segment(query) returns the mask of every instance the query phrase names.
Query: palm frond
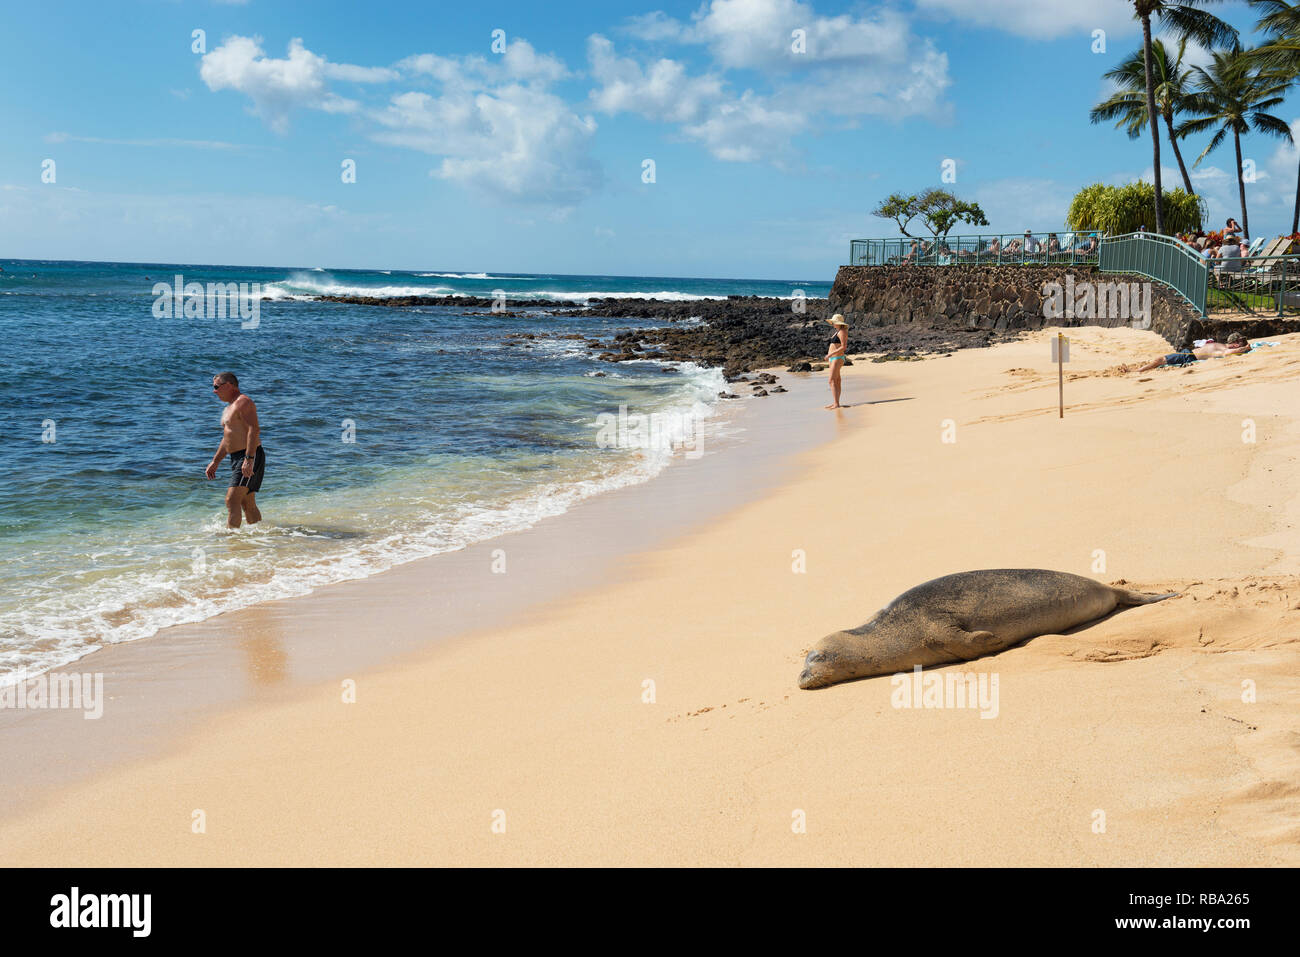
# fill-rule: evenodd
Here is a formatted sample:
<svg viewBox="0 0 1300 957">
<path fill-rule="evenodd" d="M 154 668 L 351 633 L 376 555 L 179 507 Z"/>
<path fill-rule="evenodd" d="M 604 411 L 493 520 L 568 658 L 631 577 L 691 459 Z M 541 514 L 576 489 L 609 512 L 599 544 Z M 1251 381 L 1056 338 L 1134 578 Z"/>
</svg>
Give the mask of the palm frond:
<svg viewBox="0 0 1300 957">
<path fill-rule="evenodd" d="M 1238 30 L 1216 16 L 1189 3 L 1161 3 L 1155 13 L 1161 25 L 1178 37 L 1194 40 L 1206 48 L 1230 46 L 1239 39 Z"/>
<path fill-rule="evenodd" d="M 1228 130 L 1227 125 L 1220 127 L 1212 138 L 1210 142 L 1194 162 L 1193 166 L 1199 166 L 1202 160 L 1219 146 L 1226 137 Z"/>
</svg>

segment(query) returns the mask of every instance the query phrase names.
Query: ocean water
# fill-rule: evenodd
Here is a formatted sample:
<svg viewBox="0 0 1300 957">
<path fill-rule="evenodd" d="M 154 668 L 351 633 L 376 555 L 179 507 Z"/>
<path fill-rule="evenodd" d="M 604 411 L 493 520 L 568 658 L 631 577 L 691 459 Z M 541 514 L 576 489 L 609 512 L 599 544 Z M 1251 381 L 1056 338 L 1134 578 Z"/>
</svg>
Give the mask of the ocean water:
<svg viewBox="0 0 1300 957">
<path fill-rule="evenodd" d="M 655 325 L 654 321 L 551 316 L 590 297 L 648 297 L 683 300 L 745 295 L 824 297 L 830 283 L 519 274 L 446 270 L 400 271 L 0 260 L 0 394 L 12 425 L 0 461 L 0 682 L 68 663 L 105 644 L 145 638 L 162 628 L 352 578 L 530 526 L 604 490 L 648 480 L 693 446 L 734 427 L 735 407 L 715 399 L 724 384 L 720 371 L 681 362 L 599 363 L 579 340 L 506 345 L 507 332 L 599 333 Z M 220 441 L 221 402 L 212 394 L 211 376 L 228 368 L 258 405 L 267 462 L 259 525 L 228 531 L 223 503 L 228 459 L 211 482 L 202 473 Z M 257 321 L 159 314 L 155 284 L 179 276 L 186 282 L 259 284 Z M 526 316 L 510 317 L 451 307 L 400 309 L 314 302 L 311 295 L 495 295 L 537 300 Z M 644 430 L 611 443 L 607 424 L 620 408 L 694 428 L 685 448 L 646 443 Z"/>
</svg>

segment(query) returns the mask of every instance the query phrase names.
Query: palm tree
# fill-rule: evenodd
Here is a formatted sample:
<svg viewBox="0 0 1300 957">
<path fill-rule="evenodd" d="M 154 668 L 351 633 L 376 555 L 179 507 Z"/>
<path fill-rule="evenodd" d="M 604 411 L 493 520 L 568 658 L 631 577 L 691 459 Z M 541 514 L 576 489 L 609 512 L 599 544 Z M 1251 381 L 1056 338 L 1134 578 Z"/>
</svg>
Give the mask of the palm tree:
<svg viewBox="0 0 1300 957">
<path fill-rule="evenodd" d="M 1148 123 L 1148 107 L 1145 94 L 1145 51 L 1138 50 L 1120 65 L 1104 74 L 1104 78 L 1115 82 L 1120 89 L 1091 110 L 1090 119 L 1094 124 L 1114 119 L 1116 128 L 1124 127 L 1130 139 L 1138 139 Z M 1172 57 L 1164 43 L 1157 38 L 1152 44 L 1154 67 L 1156 105 L 1165 125 L 1187 193 L 1196 195 L 1174 133 L 1173 119 L 1184 110 L 1189 73 L 1182 65 L 1187 40 L 1179 42 L 1176 57 Z"/>
<path fill-rule="evenodd" d="M 1142 23 L 1146 99 L 1148 111 L 1148 125 L 1152 134 L 1156 232 L 1164 233 L 1163 224 L 1160 151 L 1153 67 L 1152 17 L 1156 19 L 1162 27 L 1180 40 L 1194 40 L 1206 47 L 1230 44 L 1237 41 L 1237 31 L 1227 23 L 1200 8 L 1223 0 L 1185 0 L 1179 3 L 1172 0 L 1132 0 L 1136 17 Z"/>
<path fill-rule="evenodd" d="M 1215 52 L 1208 69 L 1197 66 L 1191 69 L 1193 91 L 1185 101 L 1186 112 L 1197 117 L 1181 124 L 1175 132 L 1181 137 L 1217 128 L 1210 142 L 1195 162 L 1196 166 L 1231 133 L 1235 147 L 1243 231 L 1249 236 L 1249 228 L 1241 150 L 1241 136 L 1253 127 L 1255 131 L 1292 141 L 1288 123 L 1265 111 L 1283 102 L 1288 83 L 1272 74 L 1258 72 L 1250 56 L 1235 44 L 1230 50 Z"/>
<path fill-rule="evenodd" d="M 1250 53 L 1251 58 L 1261 69 L 1293 82 L 1300 74 L 1300 3 L 1289 3 L 1284 0 L 1250 0 L 1252 6 L 1263 10 L 1255 29 L 1270 34 L 1262 45 Z M 1300 232 L 1300 166 L 1298 166 L 1296 196 L 1291 233 Z"/>
</svg>

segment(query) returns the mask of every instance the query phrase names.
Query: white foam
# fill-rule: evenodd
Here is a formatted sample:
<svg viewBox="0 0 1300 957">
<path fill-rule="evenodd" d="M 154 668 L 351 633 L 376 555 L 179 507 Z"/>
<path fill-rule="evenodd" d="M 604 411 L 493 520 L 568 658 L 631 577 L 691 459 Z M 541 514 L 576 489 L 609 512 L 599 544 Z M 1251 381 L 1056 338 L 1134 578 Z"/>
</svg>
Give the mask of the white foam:
<svg viewBox="0 0 1300 957">
<path fill-rule="evenodd" d="M 262 287 L 262 299 L 298 299 L 315 296 L 360 296 L 380 298 L 390 298 L 410 296 L 438 296 L 451 294 L 455 291 L 449 286 L 403 286 L 395 285 L 373 286 L 344 284 L 333 281 L 320 281 L 304 276 L 293 276 L 288 279 L 271 283 Z"/>
<path fill-rule="evenodd" d="M 307 527 L 277 528 L 264 524 L 232 533 L 223 529 L 224 512 L 212 514 L 203 531 L 247 538 L 262 544 L 255 551 L 209 558 L 205 571 L 195 572 L 185 563 L 160 569 L 158 562 L 149 562 L 150 571 L 103 578 L 23 605 L 21 611 L 0 617 L 0 631 L 10 649 L 0 653 L 0 685 L 17 672 L 35 673 L 68 664 L 98 647 L 146 638 L 167 627 L 194 622 L 270 600 L 306 595 L 322 585 L 374 575 L 401 563 L 455 550 L 537 524 L 599 493 L 645 482 L 666 468 L 681 450 L 649 448 L 636 456 L 594 457 L 590 476 L 539 485 L 511 499 L 454 504 L 429 503 L 420 514 L 400 518 L 401 525 L 327 555 L 309 549 L 291 553 L 275 545 L 277 540 L 328 539 L 330 535 Z M 727 434 L 725 419 L 711 421 L 723 407 L 716 395 L 727 386 L 720 370 L 679 362 L 682 378 L 673 400 L 654 412 L 691 412 L 704 417 L 705 436 Z M 194 542 L 167 545 L 152 539 L 168 553 L 189 556 Z"/>
<path fill-rule="evenodd" d="M 436 277 L 440 278 L 463 279 L 488 280 L 490 279 L 503 280 L 509 279 L 513 277 L 494 276 L 484 273 L 466 273 L 462 274 L 452 273 L 417 273 L 417 277 L 428 278 Z"/>
<path fill-rule="evenodd" d="M 323 281 L 306 274 L 296 274 L 287 279 L 265 285 L 262 290 L 262 299 L 291 299 L 315 296 L 361 296 L 379 298 L 389 298 L 413 296 L 446 296 L 482 298 L 486 292 L 457 290 L 447 286 L 403 286 L 395 285 L 373 286 L 343 284 L 330 279 Z M 646 299 L 662 301 L 726 300 L 726 296 L 689 294 L 670 290 L 648 292 L 632 291 L 604 291 L 576 292 L 552 290 L 507 291 L 508 299 L 584 304 L 593 299 Z M 423 276 L 469 277 L 452 274 L 417 274 Z"/>
</svg>

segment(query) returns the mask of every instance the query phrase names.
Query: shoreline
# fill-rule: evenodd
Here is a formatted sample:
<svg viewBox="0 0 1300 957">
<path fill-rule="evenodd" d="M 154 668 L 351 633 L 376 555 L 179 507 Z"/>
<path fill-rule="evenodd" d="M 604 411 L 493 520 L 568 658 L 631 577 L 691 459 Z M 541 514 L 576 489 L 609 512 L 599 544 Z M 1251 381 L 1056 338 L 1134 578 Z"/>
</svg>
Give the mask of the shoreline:
<svg viewBox="0 0 1300 957">
<path fill-rule="evenodd" d="M 690 528 L 775 485 L 801 452 L 829 435 L 797 428 L 803 408 L 826 389 L 824 377 L 779 373 L 789 391 L 778 404 L 720 403 L 730 411 L 727 428 L 740 427 L 740 434 L 713 439 L 719 444 L 694 462 L 677 455 L 664 470 L 649 479 L 587 497 L 563 513 L 453 551 L 414 559 L 363 577 L 323 584 L 304 595 L 262 601 L 194 622 L 167 626 L 148 637 L 103 646 L 42 674 L 103 674 L 110 720 L 86 721 L 78 711 L 0 709 L 0 760 L 15 770 L 0 793 L 0 815 L 31 803 L 52 788 L 83 779 L 127 759 L 166 752 L 181 733 L 227 710 L 288 695 L 341 669 L 373 669 L 488 625 L 500 625 L 589 585 L 591 580 L 618 578 L 618 566 L 661 539 Z M 420 582 L 438 579 L 455 598 L 436 605 L 437 618 L 423 635 L 364 644 L 326 625 L 354 603 L 383 604 L 388 598 L 425 590 Z M 35 752 L 65 755 L 60 767 L 36 769 L 23 764 L 22 755 Z M 698 480 L 728 482 L 726 496 L 701 497 L 685 491 Z M 488 574 L 498 550 L 509 557 L 508 575 Z M 321 631 L 295 635 L 293 623 L 303 618 Z M 561 567 L 546 560 L 547 554 L 565 554 Z M 652 523 L 637 517 L 642 510 L 655 516 Z M 766 436 L 761 444 L 751 440 L 755 430 Z"/>
<path fill-rule="evenodd" d="M 1135 380 L 1107 373 L 1120 357 L 1163 351 L 1154 332 L 1076 327 L 1065 420 L 1056 420 L 1056 372 L 1046 364 L 1048 331 L 937 361 L 884 367 L 879 399 L 859 401 L 871 365 L 844 372 L 848 411 L 821 418 L 834 440 L 816 440 L 781 483 L 625 559 L 619 577 L 534 608 L 507 624 L 476 629 L 356 674 L 358 704 L 340 703 L 336 673 L 260 699 L 189 732 L 162 756 L 136 757 L 0 819 L 0 836 L 18 864 L 828 864 L 1271 865 L 1300 863 L 1292 812 L 1300 718 L 1288 704 L 1300 690 L 1300 540 L 1300 419 L 1275 412 L 1300 367 L 1300 335 L 1263 354 Z M 973 567 L 1047 567 L 1182 595 L 1058 635 L 1045 635 L 968 667 L 1001 674 L 999 720 L 965 712 L 892 709 L 889 679 L 870 679 L 809 693 L 794 686 L 802 656 L 821 634 L 859 623 L 902 590 L 938 575 Z M 364 603 L 295 599 L 297 624 L 382 617 L 386 635 L 427 630 L 426 583 L 413 578 Z M 250 622 L 245 641 L 268 643 L 289 620 Z M 1243 416 L 1257 422 L 1259 442 L 1242 444 Z M 190 812 L 208 815 L 207 834 L 191 833 Z M 510 820 L 504 835 L 490 829 L 497 810 Z M 1258 699 L 1242 701 L 1243 679 L 1258 685 Z M 806 815 L 806 833 L 791 830 L 791 813 Z M 960 438 L 940 441 L 946 419 Z"/>
</svg>

